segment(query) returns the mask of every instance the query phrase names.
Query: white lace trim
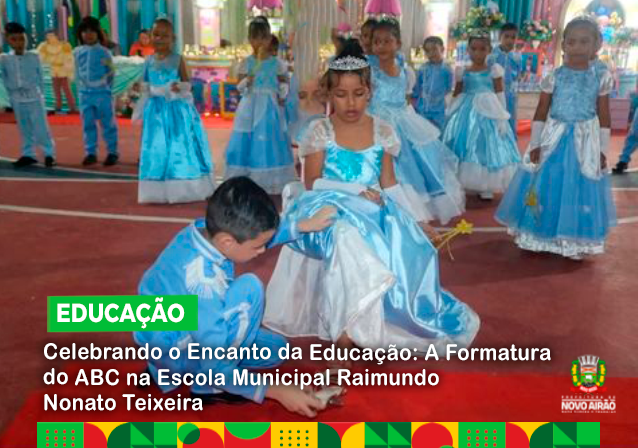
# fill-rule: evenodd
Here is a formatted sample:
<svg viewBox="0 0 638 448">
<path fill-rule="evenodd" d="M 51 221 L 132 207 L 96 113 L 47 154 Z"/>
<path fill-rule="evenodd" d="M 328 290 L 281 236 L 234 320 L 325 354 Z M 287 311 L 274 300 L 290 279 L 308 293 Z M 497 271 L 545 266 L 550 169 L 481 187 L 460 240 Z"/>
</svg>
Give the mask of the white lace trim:
<svg viewBox="0 0 638 448">
<path fill-rule="evenodd" d="M 220 267 L 214 264 L 212 266 L 214 272 L 214 276 L 208 278 L 205 274 L 204 265 L 205 261 L 204 257 L 199 256 L 185 267 L 186 272 L 185 279 L 187 290 L 203 299 L 208 298 L 212 298 L 216 295 L 223 297 L 229 286 L 226 275 Z"/>
<path fill-rule="evenodd" d="M 247 176 L 253 180 L 269 194 L 274 195 L 281 194 L 287 183 L 297 180 L 295 168 L 292 164 L 280 167 L 258 169 L 240 166 L 226 166 L 225 179 L 240 176 Z"/>
<path fill-rule="evenodd" d="M 515 236 L 515 243 L 522 249 L 535 252 L 548 252 L 570 258 L 578 258 L 588 255 L 599 255 L 604 253 L 605 245 L 605 241 L 588 241 L 560 238 L 549 240 L 539 238 L 529 233 L 521 232 L 512 229 L 508 229 L 508 234 Z"/>
<path fill-rule="evenodd" d="M 459 180 L 465 189 L 478 192 L 502 192 L 506 190 L 518 167 L 516 164 L 506 166 L 498 171 L 490 171 L 486 168 L 480 165 L 466 162 L 461 162 L 459 169 Z"/>
</svg>

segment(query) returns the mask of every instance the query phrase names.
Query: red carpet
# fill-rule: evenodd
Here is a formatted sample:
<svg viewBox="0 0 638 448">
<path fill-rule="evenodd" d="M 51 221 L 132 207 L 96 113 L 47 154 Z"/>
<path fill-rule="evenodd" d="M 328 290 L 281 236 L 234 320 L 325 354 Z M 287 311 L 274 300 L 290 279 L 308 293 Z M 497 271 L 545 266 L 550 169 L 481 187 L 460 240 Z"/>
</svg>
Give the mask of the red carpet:
<svg viewBox="0 0 638 448">
<path fill-rule="evenodd" d="M 48 121 L 51 126 L 57 125 L 70 126 L 81 126 L 81 119 L 79 114 L 74 115 L 51 115 L 48 117 Z M 233 120 L 227 119 L 217 116 L 207 116 L 209 117 L 202 116 L 202 119 L 206 128 L 215 129 L 232 129 Z M 16 123 L 14 115 L 11 113 L 0 113 L 0 123 Z M 117 123 L 119 127 L 124 126 L 141 126 L 141 123 L 134 123 L 128 118 L 118 118 Z"/>
<path fill-rule="evenodd" d="M 616 396 L 617 414 L 563 414 L 561 410 L 561 396 L 570 394 L 570 375 L 551 376 L 528 374 L 499 375 L 482 373 L 454 373 L 438 371 L 441 383 L 437 386 L 407 387 L 350 387 L 346 395 L 344 407 L 330 409 L 320 414 L 320 421 L 499 421 L 601 421 L 601 447 L 623 447 L 638 446 L 638 435 L 635 430 L 635 417 L 638 413 L 638 391 L 633 378 L 611 378 L 607 380 L 608 394 Z M 121 394 L 135 394 L 137 398 L 147 398 L 150 392 L 155 398 L 162 395 L 154 388 L 140 389 L 122 384 L 127 372 L 142 372 L 143 362 L 121 362 L 116 365 L 100 363 L 72 363 L 65 369 L 72 383 L 79 368 L 119 368 L 121 381 L 117 386 L 86 387 L 69 385 L 50 388 L 32 393 L 0 440 L 1 447 L 35 446 L 35 421 L 207 421 L 301 421 L 301 417 L 289 413 L 276 403 L 268 402 L 261 406 L 255 404 L 205 407 L 204 412 L 190 411 L 171 412 L 147 411 L 126 411 L 126 400 Z M 54 412 L 43 410 L 45 393 L 58 393 L 58 397 L 92 397 L 115 398 L 118 406 L 114 412 L 82 412 L 78 411 Z M 180 389 L 183 398 L 189 393 L 186 389 Z"/>
</svg>

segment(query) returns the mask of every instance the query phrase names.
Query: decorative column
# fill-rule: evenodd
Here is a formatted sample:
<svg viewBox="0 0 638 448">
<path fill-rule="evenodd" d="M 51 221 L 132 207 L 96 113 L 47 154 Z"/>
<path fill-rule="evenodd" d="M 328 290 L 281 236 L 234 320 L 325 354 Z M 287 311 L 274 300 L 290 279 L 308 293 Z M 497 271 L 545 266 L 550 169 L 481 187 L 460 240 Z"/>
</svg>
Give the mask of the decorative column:
<svg viewBox="0 0 638 448">
<path fill-rule="evenodd" d="M 144 29 L 150 29 L 155 19 L 155 7 L 154 0 L 141 0 L 141 8 L 140 12 L 141 18 L 141 27 Z"/>
<path fill-rule="evenodd" d="M 161 17 L 167 17 L 167 5 L 166 0 L 159 0 L 158 3 L 158 16 Z M 179 1 L 176 3 L 180 3 Z"/>
<path fill-rule="evenodd" d="M 43 0 L 43 29 L 46 33 L 47 31 L 55 29 L 56 26 L 55 21 L 55 9 L 54 0 Z"/>
</svg>

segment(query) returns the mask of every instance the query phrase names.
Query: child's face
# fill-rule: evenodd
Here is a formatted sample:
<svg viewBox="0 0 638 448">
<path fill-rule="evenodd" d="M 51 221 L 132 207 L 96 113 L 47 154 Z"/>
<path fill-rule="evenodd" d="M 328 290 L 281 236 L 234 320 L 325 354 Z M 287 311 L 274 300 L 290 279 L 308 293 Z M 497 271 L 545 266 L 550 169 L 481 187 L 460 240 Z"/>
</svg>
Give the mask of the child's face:
<svg viewBox="0 0 638 448">
<path fill-rule="evenodd" d="M 231 242 L 224 248 L 223 253 L 228 259 L 238 263 L 245 263 L 257 257 L 265 252 L 267 243 L 273 238 L 276 230 L 271 230 L 269 231 L 263 232 L 253 239 L 244 241 L 243 243 L 239 243 L 233 237 Z"/>
<path fill-rule="evenodd" d="M 366 54 L 372 54 L 372 26 L 366 26 L 361 28 L 361 44 Z"/>
<path fill-rule="evenodd" d="M 250 37 L 249 42 L 252 48 L 255 55 L 259 55 L 261 51 L 268 53 L 268 50 L 272 42 L 270 35 L 257 35 L 259 36 Z"/>
<path fill-rule="evenodd" d="M 597 40 L 591 31 L 591 30 L 586 27 L 577 27 L 570 30 L 569 34 L 565 35 L 562 45 L 562 47 L 570 63 L 577 64 L 581 64 L 588 63 L 595 55 L 598 48 Z"/>
<path fill-rule="evenodd" d="M 13 49 L 16 54 L 22 54 L 25 52 L 27 39 L 25 33 L 21 33 L 17 34 L 10 34 L 6 36 L 7 44 Z"/>
<path fill-rule="evenodd" d="M 330 100 L 334 110 L 335 115 L 344 122 L 351 123 L 357 123 L 365 113 L 367 108 L 370 95 L 369 87 L 364 84 L 360 76 L 354 73 L 347 73 L 340 76 L 337 85 L 333 87 L 330 93 Z"/>
<path fill-rule="evenodd" d="M 400 49 L 401 42 L 388 30 L 381 29 L 374 32 L 372 39 L 372 44 L 373 54 L 377 55 L 382 60 L 387 60 L 394 59 L 398 50 Z"/>
<path fill-rule="evenodd" d="M 491 45 L 487 39 L 473 39 L 468 47 L 468 53 L 472 62 L 477 65 L 481 65 L 485 64 L 486 58 L 490 54 L 491 50 Z"/>
<path fill-rule="evenodd" d="M 99 37 L 97 32 L 93 30 L 88 29 L 83 31 L 82 30 L 81 37 L 82 35 L 82 40 L 85 45 L 94 45 L 98 43 Z"/>
<path fill-rule="evenodd" d="M 56 34 L 52 33 L 48 33 L 46 36 L 46 40 L 48 44 L 50 44 L 54 45 L 60 42 Z"/>
<path fill-rule="evenodd" d="M 148 34 L 146 33 L 140 33 L 139 36 L 139 41 L 142 46 L 148 46 L 150 43 L 150 38 Z"/>
<path fill-rule="evenodd" d="M 164 54 L 169 53 L 172 49 L 174 37 L 171 27 L 166 24 L 162 23 L 158 23 L 153 26 L 152 31 L 152 43 L 154 48 L 157 53 Z"/>
<path fill-rule="evenodd" d="M 303 84 L 300 89 L 298 94 L 300 102 L 300 108 L 303 110 L 307 110 L 314 106 L 318 106 L 322 101 L 321 95 L 321 91 L 318 79 L 311 79 Z"/>
<path fill-rule="evenodd" d="M 442 46 L 436 43 L 429 42 L 424 45 L 424 50 L 425 54 L 429 61 L 434 63 L 438 63 L 442 62 L 443 58 L 443 52 L 444 50 Z"/>
<path fill-rule="evenodd" d="M 501 33 L 500 38 L 500 44 L 503 50 L 508 52 L 513 50 L 516 43 L 517 36 L 518 34 L 516 30 L 508 30 Z"/>
</svg>

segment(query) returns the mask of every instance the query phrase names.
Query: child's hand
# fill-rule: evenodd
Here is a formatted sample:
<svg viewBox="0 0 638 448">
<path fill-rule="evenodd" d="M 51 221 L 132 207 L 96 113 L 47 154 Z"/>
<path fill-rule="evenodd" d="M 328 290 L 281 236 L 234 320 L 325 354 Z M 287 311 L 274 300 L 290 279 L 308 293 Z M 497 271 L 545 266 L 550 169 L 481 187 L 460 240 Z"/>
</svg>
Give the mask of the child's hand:
<svg viewBox="0 0 638 448">
<path fill-rule="evenodd" d="M 419 225 L 430 240 L 435 246 L 441 239 L 441 235 L 431 226 L 427 223 L 427 222 L 423 221 L 418 223 L 420 224 Z"/>
<path fill-rule="evenodd" d="M 383 206 L 383 201 L 379 192 L 373 189 L 367 189 L 363 191 L 359 194 L 359 195 L 371 201 L 380 206 Z"/>
<path fill-rule="evenodd" d="M 537 164 L 541 161 L 540 160 L 541 147 L 533 149 L 530 153 L 530 161 L 535 164 Z"/>
<path fill-rule="evenodd" d="M 299 224 L 299 230 L 303 233 L 316 232 L 321 231 L 333 224 L 334 218 L 337 212 L 336 208 L 332 206 L 327 206 L 322 208 L 310 218 L 302 221 Z"/>
<path fill-rule="evenodd" d="M 605 155 L 601 153 L 600 156 L 600 165 L 602 170 L 606 170 L 607 168 L 607 159 Z"/>
<path fill-rule="evenodd" d="M 277 401 L 289 411 L 302 415 L 308 418 L 313 418 L 317 415 L 317 411 L 323 410 L 325 407 L 323 403 L 314 396 L 311 389 L 302 390 L 295 386 L 279 386 L 275 385 L 268 388 L 265 395 L 266 397 Z"/>
<path fill-rule="evenodd" d="M 180 93 L 179 83 L 175 82 L 171 84 L 171 91 L 174 93 Z"/>
</svg>

